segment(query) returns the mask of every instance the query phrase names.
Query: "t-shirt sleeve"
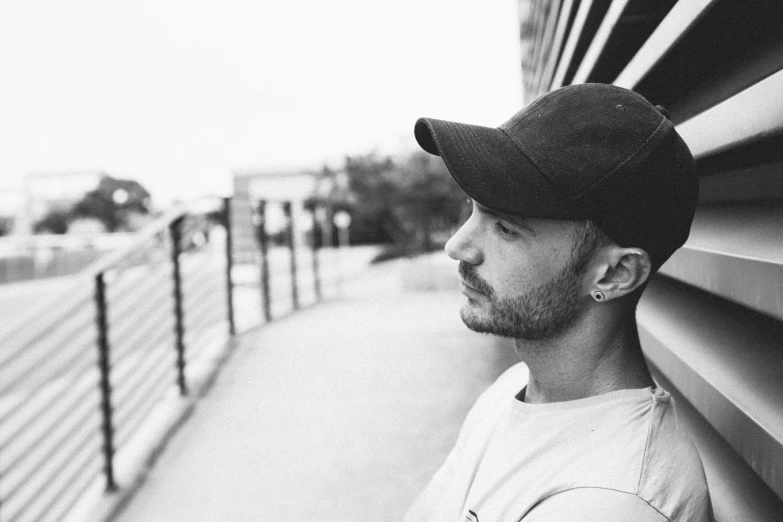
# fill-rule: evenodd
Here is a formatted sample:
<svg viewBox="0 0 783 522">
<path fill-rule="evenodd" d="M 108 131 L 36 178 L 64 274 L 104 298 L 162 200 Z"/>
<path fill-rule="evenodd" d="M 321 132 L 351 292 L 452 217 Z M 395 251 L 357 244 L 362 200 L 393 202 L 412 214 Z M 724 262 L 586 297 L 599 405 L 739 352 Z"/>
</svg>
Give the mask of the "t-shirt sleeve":
<svg viewBox="0 0 783 522">
<path fill-rule="evenodd" d="M 589 487 L 591 488 L 577 488 L 558 493 L 543 500 L 532 509 L 522 518 L 522 522 L 558 522 L 563 521 L 600 522 L 670 522 L 670 520 L 647 502 L 634 494 L 608 489 Z"/>
</svg>

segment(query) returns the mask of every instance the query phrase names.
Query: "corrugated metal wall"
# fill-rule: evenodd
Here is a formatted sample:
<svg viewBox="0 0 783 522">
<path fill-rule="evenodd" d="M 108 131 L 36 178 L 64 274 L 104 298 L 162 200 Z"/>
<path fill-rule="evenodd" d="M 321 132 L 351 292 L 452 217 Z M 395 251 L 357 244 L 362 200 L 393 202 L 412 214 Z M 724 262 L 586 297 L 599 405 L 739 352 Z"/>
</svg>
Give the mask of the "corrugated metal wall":
<svg viewBox="0 0 783 522">
<path fill-rule="evenodd" d="M 525 101 L 560 86 L 588 82 L 612 83 L 638 91 L 655 104 L 664 105 L 697 160 L 700 177 L 700 203 L 688 243 L 667 262 L 646 291 L 638 311 L 641 339 L 657 380 L 676 396 L 705 463 L 717 521 L 783 521 L 783 218 L 783 3 L 779 0 L 519 0 Z"/>
</svg>

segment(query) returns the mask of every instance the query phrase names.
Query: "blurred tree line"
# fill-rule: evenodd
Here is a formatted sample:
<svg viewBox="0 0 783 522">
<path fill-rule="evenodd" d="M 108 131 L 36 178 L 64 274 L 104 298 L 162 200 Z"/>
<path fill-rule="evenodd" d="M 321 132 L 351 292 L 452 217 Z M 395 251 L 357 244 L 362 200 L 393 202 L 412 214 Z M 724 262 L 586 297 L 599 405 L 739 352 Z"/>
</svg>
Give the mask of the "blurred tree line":
<svg viewBox="0 0 783 522">
<path fill-rule="evenodd" d="M 105 232 L 127 231 L 135 229 L 134 218 L 149 215 L 151 208 L 151 197 L 147 189 L 134 180 L 118 179 L 108 175 L 103 175 L 95 189 L 85 194 L 83 198 L 67 209 L 59 208 L 52 209 L 40 220 L 34 224 L 34 233 L 65 234 L 73 223 L 79 220 L 92 220 L 100 224 Z"/>
<path fill-rule="evenodd" d="M 465 195 L 450 175 L 441 158 L 420 151 L 403 158 L 380 156 L 375 153 L 345 157 L 344 173 L 347 177 L 347 185 L 342 192 L 332 196 L 334 211 L 345 210 L 351 213 L 349 232 L 351 244 L 388 244 L 385 258 L 418 253 L 442 248 L 454 230 L 465 218 Z"/>
</svg>

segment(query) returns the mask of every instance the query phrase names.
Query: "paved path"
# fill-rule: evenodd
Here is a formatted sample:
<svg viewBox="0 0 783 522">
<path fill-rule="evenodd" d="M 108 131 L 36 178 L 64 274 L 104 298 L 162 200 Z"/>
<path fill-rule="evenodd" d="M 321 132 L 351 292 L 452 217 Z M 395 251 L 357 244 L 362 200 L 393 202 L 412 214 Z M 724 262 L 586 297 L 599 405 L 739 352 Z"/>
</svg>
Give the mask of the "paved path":
<svg viewBox="0 0 783 522">
<path fill-rule="evenodd" d="M 403 261 L 383 264 L 371 270 L 363 284 L 348 287 L 344 298 L 312 307 L 248 333 L 190 419 L 173 438 L 147 480 L 120 517 L 120 521 L 389 521 L 398 520 L 448 453 L 465 414 L 479 393 L 516 359 L 508 343 L 468 331 L 457 316 L 461 297 L 441 268 L 445 261 L 437 256 L 420 262 Z M 449 290 L 417 292 L 418 288 L 448 285 Z"/>
</svg>

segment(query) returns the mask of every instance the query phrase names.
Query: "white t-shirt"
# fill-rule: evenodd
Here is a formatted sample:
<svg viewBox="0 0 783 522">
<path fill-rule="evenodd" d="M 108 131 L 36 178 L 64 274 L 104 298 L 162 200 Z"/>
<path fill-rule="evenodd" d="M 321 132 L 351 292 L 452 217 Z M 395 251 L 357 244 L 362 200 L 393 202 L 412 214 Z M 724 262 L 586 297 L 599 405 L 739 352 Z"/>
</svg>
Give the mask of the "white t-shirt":
<svg viewBox="0 0 783 522">
<path fill-rule="evenodd" d="M 708 522 L 712 516 L 707 486 L 700 458 L 689 436 L 677 419 L 671 395 L 660 388 L 628 389 L 577 400 L 542 404 L 528 404 L 515 398 L 526 378 L 526 366 L 519 364 L 506 371 L 478 400 L 468 415 L 453 450 L 406 516 L 406 522 L 482 522 L 521 521 L 530 522 L 571 520 L 604 522 L 625 521 L 645 522 L 684 521 Z"/>
</svg>

